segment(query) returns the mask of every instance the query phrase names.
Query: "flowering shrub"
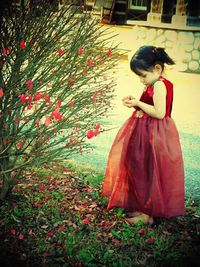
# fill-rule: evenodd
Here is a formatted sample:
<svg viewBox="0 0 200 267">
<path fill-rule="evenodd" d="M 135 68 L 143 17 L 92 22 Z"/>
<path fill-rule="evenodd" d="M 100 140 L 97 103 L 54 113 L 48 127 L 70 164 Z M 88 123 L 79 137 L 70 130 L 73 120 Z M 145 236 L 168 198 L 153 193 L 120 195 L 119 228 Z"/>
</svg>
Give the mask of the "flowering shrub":
<svg viewBox="0 0 200 267">
<path fill-rule="evenodd" d="M 35 164 L 41 165 L 46 162 L 59 158 L 66 159 L 74 153 L 81 153 L 90 148 L 89 139 L 94 138 L 104 130 L 103 119 L 109 109 L 115 84 L 112 78 L 112 71 L 117 60 L 116 47 L 110 47 L 110 33 L 100 27 L 95 20 L 91 20 L 87 14 L 80 13 L 80 8 L 68 6 L 63 8 L 55 14 L 44 8 L 40 16 L 32 10 L 28 13 L 17 11 L 11 15 L 5 14 L 1 18 L 0 59 L 0 172 L 2 186 L 0 198 L 3 199 L 12 187 L 17 178 L 22 177 L 24 169 Z"/>
</svg>

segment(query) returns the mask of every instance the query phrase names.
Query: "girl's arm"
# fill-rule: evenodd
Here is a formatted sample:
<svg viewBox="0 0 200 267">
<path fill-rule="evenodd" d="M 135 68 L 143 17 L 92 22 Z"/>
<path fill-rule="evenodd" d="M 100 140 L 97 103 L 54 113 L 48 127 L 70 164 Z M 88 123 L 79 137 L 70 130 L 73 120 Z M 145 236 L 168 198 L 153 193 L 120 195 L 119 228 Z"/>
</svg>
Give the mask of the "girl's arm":
<svg viewBox="0 0 200 267">
<path fill-rule="evenodd" d="M 140 108 L 146 113 L 150 116 L 159 119 L 163 119 L 165 115 L 166 111 L 166 88 L 163 82 L 159 81 L 157 81 L 154 85 L 154 91 L 153 100 L 154 104 L 153 106 L 145 103 L 136 99 L 133 99 L 124 101 L 124 105 L 128 107 L 138 106 Z"/>
</svg>

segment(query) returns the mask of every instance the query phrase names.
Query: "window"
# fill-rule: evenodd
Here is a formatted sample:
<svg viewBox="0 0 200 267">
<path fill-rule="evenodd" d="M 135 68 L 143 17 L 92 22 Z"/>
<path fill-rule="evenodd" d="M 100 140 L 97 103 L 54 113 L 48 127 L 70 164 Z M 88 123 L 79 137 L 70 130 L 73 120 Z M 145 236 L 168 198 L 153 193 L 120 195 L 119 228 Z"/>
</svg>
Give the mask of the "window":
<svg viewBox="0 0 200 267">
<path fill-rule="evenodd" d="M 147 0 L 129 0 L 129 9 L 141 11 L 146 11 L 147 9 Z"/>
</svg>

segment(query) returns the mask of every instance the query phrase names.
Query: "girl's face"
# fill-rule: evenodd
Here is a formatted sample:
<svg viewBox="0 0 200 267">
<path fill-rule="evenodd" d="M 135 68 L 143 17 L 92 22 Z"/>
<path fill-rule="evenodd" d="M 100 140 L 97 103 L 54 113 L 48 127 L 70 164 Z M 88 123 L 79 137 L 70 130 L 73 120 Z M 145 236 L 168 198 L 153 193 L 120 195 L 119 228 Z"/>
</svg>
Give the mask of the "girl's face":
<svg viewBox="0 0 200 267">
<path fill-rule="evenodd" d="M 146 86 L 149 86 L 153 84 L 158 80 L 159 80 L 160 77 L 162 73 L 162 67 L 160 65 L 156 65 L 154 68 L 148 71 L 143 70 L 139 70 L 140 74 L 139 76 L 141 83 L 142 83 Z"/>
</svg>

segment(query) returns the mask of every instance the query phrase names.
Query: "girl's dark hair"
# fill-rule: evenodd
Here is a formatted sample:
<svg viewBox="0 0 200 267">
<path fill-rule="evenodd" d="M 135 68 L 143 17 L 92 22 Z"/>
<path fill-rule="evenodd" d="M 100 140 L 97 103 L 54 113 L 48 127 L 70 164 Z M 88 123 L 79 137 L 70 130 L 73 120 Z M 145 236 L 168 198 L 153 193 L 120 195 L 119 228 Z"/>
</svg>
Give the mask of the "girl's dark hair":
<svg viewBox="0 0 200 267">
<path fill-rule="evenodd" d="M 152 46 L 143 46 L 139 48 L 133 56 L 130 62 L 130 69 L 138 75 L 142 75 L 141 74 L 140 70 L 144 70 L 147 71 L 152 69 L 156 64 L 160 64 L 162 67 L 163 70 L 164 68 L 164 63 L 171 65 L 175 64 L 175 63 L 168 55 L 165 51 L 164 48 Z"/>
</svg>

